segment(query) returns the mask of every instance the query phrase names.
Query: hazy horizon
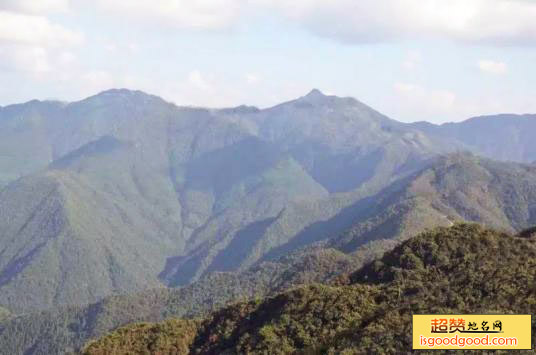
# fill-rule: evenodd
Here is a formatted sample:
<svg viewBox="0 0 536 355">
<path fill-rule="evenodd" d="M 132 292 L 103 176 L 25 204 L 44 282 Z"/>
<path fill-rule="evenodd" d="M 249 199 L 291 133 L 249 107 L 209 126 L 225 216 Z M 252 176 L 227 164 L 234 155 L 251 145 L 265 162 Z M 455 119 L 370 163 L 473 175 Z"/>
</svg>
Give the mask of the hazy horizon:
<svg viewBox="0 0 536 355">
<path fill-rule="evenodd" d="M 444 2 L 434 0 L 338 1 L 323 2 L 304 0 L 290 4 L 286 2 L 257 0 L 245 3 L 239 0 L 189 1 L 178 0 L 125 2 L 121 1 L 97 1 L 92 4 L 78 0 L 16 1 L 0 0 L 0 81 L 16 85 L 4 85 L 0 90 L 0 106 L 38 99 L 55 99 L 74 101 L 113 87 L 125 87 L 151 93 L 182 106 L 231 107 L 242 104 L 267 107 L 299 97 L 314 87 L 333 95 L 354 97 L 390 117 L 406 122 L 425 120 L 436 123 L 455 121 L 486 114 L 535 112 L 532 63 L 536 57 L 536 26 L 532 20 L 536 13 L 536 3 L 523 0 L 472 0 Z"/>
<path fill-rule="evenodd" d="M 43 102 L 49 101 L 54 102 L 60 102 L 68 104 L 82 101 L 91 97 L 99 95 L 106 92 L 113 91 L 127 90 L 133 92 L 142 92 L 145 94 L 159 97 L 168 102 L 180 107 L 202 108 L 212 110 L 216 110 L 232 108 L 243 106 L 254 107 L 262 110 L 269 109 L 288 102 L 296 100 L 309 94 L 314 91 L 320 91 L 323 95 L 350 98 L 355 99 L 375 110 L 375 108 L 362 101 L 357 98 L 350 96 L 342 96 L 331 93 L 324 92 L 323 90 L 317 88 L 313 88 L 299 96 L 271 105 L 265 106 L 260 106 L 247 103 L 243 103 L 232 106 L 223 106 L 215 107 L 183 104 L 179 104 L 153 93 L 142 90 L 123 87 L 117 87 L 103 90 L 82 98 L 73 100 L 63 100 L 59 98 L 32 99 L 28 101 L 13 103 L 4 106 L 0 105 L 0 108 L 16 105 L 24 104 L 36 100 Z M 394 120 L 406 123 L 410 123 L 427 122 L 436 124 L 440 124 L 462 122 L 472 118 L 489 116 L 485 114 L 481 114 L 454 120 L 449 120 L 442 122 L 434 122 L 426 119 L 420 120 L 401 120 L 396 117 L 385 115 Z M 490 116 L 503 115 L 521 115 L 534 114 L 530 112 L 513 113 L 515 112 L 498 112 L 496 113 L 489 114 Z M 379 113 L 384 114 L 383 112 L 379 111 Z"/>
</svg>

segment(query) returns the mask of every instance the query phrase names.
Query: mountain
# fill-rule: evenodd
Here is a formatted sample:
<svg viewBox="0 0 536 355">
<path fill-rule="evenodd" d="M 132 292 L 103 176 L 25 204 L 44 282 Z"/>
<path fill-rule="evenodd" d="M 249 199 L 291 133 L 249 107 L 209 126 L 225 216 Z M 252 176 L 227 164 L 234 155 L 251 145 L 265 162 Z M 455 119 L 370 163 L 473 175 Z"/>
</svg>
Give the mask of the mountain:
<svg viewBox="0 0 536 355">
<path fill-rule="evenodd" d="M 536 115 L 530 114 L 521 115 L 507 114 L 487 116 L 475 117 L 459 123 L 447 123 L 440 125 L 435 125 L 424 122 L 414 123 L 414 127 L 422 131 L 428 135 L 448 141 L 452 141 L 456 144 L 461 143 L 464 148 L 473 152 L 493 159 L 531 163 L 536 161 L 536 143 L 533 141 L 531 132 L 536 131 Z"/>
<path fill-rule="evenodd" d="M 265 261 L 239 272 L 209 273 L 190 285 L 175 289 L 155 289 L 138 294 L 109 297 L 95 304 L 81 307 L 71 307 L 16 317 L 0 324 L 0 349 L 24 349 L 29 354 L 54 354 L 77 348 L 90 338 L 99 336 L 127 323 L 160 321 L 172 317 L 198 317 L 211 310 L 216 310 L 230 302 L 268 296 L 294 286 L 317 282 L 330 283 L 339 275 L 358 268 L 363 263 L 390 251 L 403 241 L 425 230 L 441 225 L 447 227 L 465 220 L 476 221 L 512 233 L 536 224 L 536 166 L 494 161 L 467 153 L 447 155 L 432 159 L 422 169 L 407 177 L 396 181 L 378 193 L 347 208 L 342 213 L 353 218 L 354 224 L 342 233 L 328 231 L 335 222 L 325 221 L 326 231 L 321 241 L 314 246 L 281 257 L 276 261 Z M 535 231 L 527 228 L 522 235 L 528 240 Z M 285 250 L 294 250 L 299 245 L 287 245 Z"/>
<path fill-rule="evenodd" d="M 438 126 L 427 123 L 406 124 L 390 119 L 355 99 L 325 95 L 316 89 L 300 98 L 266 109 L 244 106 L 221 109 L 180 107 L 139 91 L 113 89 L 77 102 L 34 101 L 0 108 L 0 345 L 12 353 L 24 348 L 26 354 L 59 353 L 76 349 L 88 339 L 134 321 L 161 321 L 169 317 L 196 317 L 238 300 L 265 297 L 300 284 L 326 281 L 396 247 L 412 236 L 435 226 L 450 226 L 460 221 L 474 221 L 512 234 L 536 224 L 536 166 L 527 164 L 536 160 L 531 134 L 536 116 L 498 115 Z M 188 322 L 179 324 L 191 332 L 202 325 Z M 320 295 L 330 288 L 319 287 Z M 368 286 L 355 292 L 369 292 Z M 510 162 L 494 161 L 478 155 Z M 474 153 L 451 153 L 464 150 Z"/>
<path fill-rule="evenodd" d="M 501 314 L 527 314 L 535 312 L 536 296 L 531 280 L 535 277 L 536 240 L 531 237 L 521 237 L 468 224 L 458 224 L 449 228 L 441 228 L 426 232 L 403 243 L 395 249 L 339 281 L 338 285 L 314 285 L 304 286 L 261 300 L 237 303 L 214 313 L 199 321 L 171 320 L 157 324 L 134 324 L 118 330 L 87 345 L 82 354 L 92 355 L 109 353 L 120 354 L 150 352 L 186 354 L 191 353 L 216 354 L 306 353 L 311 354 L 340 353 L 355 354 L 381 353 L 398 354 L 411 350 L 411 315 L 415 313 L 426 314 L 483 314 L 494 312 Z"/>
<path fill-rule="evenodd" d="M 374 197 L 374 203 L 359 213 L 355 213 L 355 224 L 343 233 L 331 239 L 329 243 L 332 247 L 348 252 L 355 252 L 368 243 L 375 241 L 374 248 L 378 248 L 378 243 L 387 243 L 392 245 L 392 240 L 403 240 L 428 228 L 439 226 L 449 226 L 456 222 L 465 221 L 477 222 L 501 230 L 514 233 L 536 224 L 536 166 L 505 162 L 499 162 L 466 153 L 461 153 L 443 156 L 435 159 L 425 168 L 410 177 L 397 182 Z"/>
<path fill-rule="evenodd" d="M 164 286 L 181 287 L 217 271 L 243 271 L 263 261 L 269 261 L 318 242 L 327 242 L 336 248 L 368 257 L 376 250 L 387 250 L 408 236 L 438 224 L 447 225 L 457 219 L 476 221 L 514 231 L 528 226 L 533 220 L 532 172 L 528 166 L 482 163 L 476 158 L 442 171 L 436 157 L 457 149 L 480 150 L 466 138 L 440 133 L 448 127 L 400 123 L 351 98 L 328 96 L 316 90 L 300 98 L 266 109 L 242 106 L 224 109 L 179 107 L 144 92 L 113 89 L 73 103 L 35 101 L 0 108 L 0 218 L 0 306 L 17 315 L 61 306 L 91 304 L 113 294 L 127 294 Z M 474 131 L 480 143 L 497 139 L 497 130 Z M 533 118 L 529 117 L 513 122 L 514 133 L 527 128 Z M 530 151 L 530 140 L 513 138 L 502 139 L 508 147 L 514 140 Z M 473 125 L 455 132 L 471 131 Z"/>
<path fill-rule="evenodd" d="M 264 219 L 258 219 L 215 240 L 213 236 L 216 227 L 210 223 L 194 237 L 204 242 L 198 243 L 183 256 L 170 260 L 161 276 L 171 285 L 180 285 L 194 280 L 207 271 L 240 269 L 248 267 L 267 256 L 278 257 L 291 250 L 283 250 L 290 242 L 294 245 L 292 250 L 324 238 L 327 232 L 342 231 L 354 222 L 346 216 L 339 216 L 335 222 L 323 228 L 316 228 L 315 222 L 333 219 L 345 207 L 378 191 L 400 177 L 406 176 L 422 167 L 428 159 L 438 152 L 437 147 L 423 135 L 404 124 L 389 119 L 354 99 L 323 95 L 317 89 L 305 96 L 268 109 L 240 115 L 224 113 L 224 118 L 251 128 L 260 140 L 283 151 L 316 183 L 322 187 L 323 193 L 318 193 L 316 198 L 296 199 L 279 206 L 279 210 L 266 215 Z M 223 215 L 227 224 L 232 214 Z M 293 186 L 277 177 L 278 182 Z M 286 175 L 298 176 L 294 173 Z"/>
<path fill-rule="evenodd" d="M 163 285 L 152 274 L 157 274 L 164 266 L 163 255 L 171 255 L 181 244 L 172 237 L 178 225 L 174 216 L 165 213 L 167 207 L 177 203 L 173 198 L 156 199 L 160 196 L 173 196 L 173 187 L 158 182 L 159 176 L 149 169 L 137 170 L 131 165 L 136 154 L 131 154 L 132 147 L 112 139 L 103 138 L 53 163 L 47 171 L 21 179 L 7 186 L 0 194 L 0 237 L 2 248 L 0 262 L 0 302 L 16 313 L 24 312 L 32 309 L 45 309 L 58 304 L 81 304 L 93 301 L 117 291 L 130 292 Z M 145 179 L 150 179 L 156 184 L 151 187 L 154 193 L 151 197 L 144 196 L 143 183 L 135 180 L 136 174 L 142 174 Z M 164 206 L 160 211 L 155 206 Z"/>
<path fill-rule="evenodd" d="M 129 295 L 110 296 L 96 303 L 83 306 L 69 306 L 10 318 L 7 314 L 0 313 L 0 354 L 63 354 L 76 351 L 92 338 L 103 336 L 108 332 L 132 322 L 149 321 L 153 322 L 162 321 L 171 317 L 199 317 L 233 302 L 268 296 L 296 286 L 315 282 L 324 283 L 329 282 L 343 273 L 349 273 L 364 263 L 362 260 L 335 250 L 317 247 L 290 254 L 275 261 L 262 263 L 241 272 L 217 272 L 209 274 L 188 286 L 176 289 L 160 288 Z"/>
<path fill-rule="evenodd" d="M 40 102 L 36 100 L 25 104 L 13 105 L 5 107 L 0 107 L 0 187 L 23 176 L 33 173 L 45 167 L 48 163 L 52 161 L 53 154 L 43 116 L 49 117 L 53 117 L 61 110 L 62 104 L 58 102 Z"/>
<path fill-rule="evenodd" d="M 106 135 L 112 135 L 119 139 L 135 140 L 141 143 L 143 136 L 148 137 L 164 124 L 175 109 L 173 105 L 166 103 L 162 99 L 136 91 L 123 90 L 107 91 L 78 102 L 68 103 L 31 101 L 27 103 L 3 107 L 0 111 L 0 129 L 1 133 L 0 156 L 0 170 L 5 184 L 23 176 L 45 169 L 50 163 L 79 148 Z M 156 148 L 162 144 L 152 136 L 155 141 L 144 147 L 148 150 L 150 145 Z M 150 116 L 151 122 L 143 122 Z"/>
<path fill-rule="evenodd" d="M 158 98 L 138 91 L 110 90 L 78 102 L 66 103 L 33 101 L 26 104 L 4 107 L 0 112 L 0 132 L 11 140 L 4 141 L 0 151 L 2 174 L 7 184 L 0 193 L 0 304 L 18 314 L 65 305 L 91 303 L 113 293 L 129 293 L 166 285 L 184 285 L 210 272 L 246 269 L 267 256 L 276 257 L 282 254 L 280 247 L 293 240 L 298 248 L 325 237 L 325 229 L 307 229 L 315 222 L 333 217 L 348 205 L 419 169 L 437 150 L 425 136 L 406 125 L 389 119 L 353 99 L 326 96 L 316 91 L 296 100 L 265 110 L 246 108 L 215 110 L 177 107 Z M 352 219 L 344 217 L 328 228 L 332 231 L 347 228 Z"/>
</svg>

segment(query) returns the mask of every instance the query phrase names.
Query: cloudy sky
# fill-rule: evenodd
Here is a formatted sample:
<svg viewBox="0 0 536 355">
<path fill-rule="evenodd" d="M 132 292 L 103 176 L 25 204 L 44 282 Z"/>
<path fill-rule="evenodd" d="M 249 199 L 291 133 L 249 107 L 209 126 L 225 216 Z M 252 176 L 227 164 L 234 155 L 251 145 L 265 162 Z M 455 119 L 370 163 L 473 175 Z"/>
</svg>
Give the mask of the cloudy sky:
<svg viewBox="0 0 536 355">
<path fill-rule="evenodd" d="M 124 87 L 143 90 L 179 104 L 216 107 L 250 104 L 265 107 L 304 95 L 314 87 L 331 94 L 355 97 L 395 119 L 406 121 L 428 120 L 434 122 L 459 121 L 475 115 L 509 112 L 536 113 L 536 0 L 133 0 L 0 0 L 0 106 L 36 99 L 77 100 L 112 87 Z"/>
</svg>

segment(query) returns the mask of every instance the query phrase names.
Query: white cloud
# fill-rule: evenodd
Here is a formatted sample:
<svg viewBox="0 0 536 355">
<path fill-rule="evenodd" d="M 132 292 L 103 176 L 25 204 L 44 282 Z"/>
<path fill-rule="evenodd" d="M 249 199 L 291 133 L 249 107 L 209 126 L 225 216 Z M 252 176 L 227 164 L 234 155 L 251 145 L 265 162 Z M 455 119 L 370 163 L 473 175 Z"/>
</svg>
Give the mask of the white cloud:
<svg viewBox="0 0 536 355">
<path fill-rule="evenodd" d="M 317 34 L 352 43 L 386 41 L 421 38 L 442 38 L 471 43 L 514 44 L 532 43 L 536 41 L 536 1 L 520 0 L 329 0 L 157 0 L 97 0 L 96 4 L 99 9 L 114 16 L 127 17 L 140 21 L 150 21 L 154 24 L 190 29 L 211 30 L 223 29 L 252 18 L 252 14 L 266 15 L 270 14 L 280 17 L 285 17 Z"/>
<path fill-rule="evenodd" d="M 76 54 L 68 50 L 59 50 L 38 46 L 14 44 L 6 44 L 0 46 L 0 67 L 7 72 L 17 73 L 23 83 L 28 79 L 35 79 L 41 81 L 45 80 L 55 85 L 60 81 L 77 80 L 80 76 L 80 61 Z"/>
<path fill-rule="evenodd" d="M 245 75 L 245 79 L 248 84 L 253 85 L 258 83 L 261 79 L 259 75 L 254 73 L 249 73 Z"/>
<path fill-rule="evenodd" d="M 124 51 L 131 54 L 136 54 L 140 52 L 141 50 L 141 46 L 136 42 L 131 42 L 127 43 L 117 42 L 107 40 L 102 43 L 103 48 L 107 51 L 111 53 L 116 53 Z"/>
<path fill-rule="evenodd" d="M 0 43 L 13 43 L 33 45 L 37 45 L 47 47 L 55 47 L 68 46 L 80 44 L 83 40 L 83 36 L 62 26 L 50 22 L 46 17 L 40 16 L 22 14 L 5 11 L 0 11 Z"/>
<path fill-rule="evenodd" d="M 315 33 L 349 42 L 370 42 L 387 40 L 425 38 L 445 38 L 467 42 L 483 42 L 502 44 L 532 42 L 536 41 L 536 1 L 518 0 L 361 0 L 333 0 L 329 1 L 311 0 L 255 0 L 260 4 L 271 7 L 293 20 L 302 24 Z"/>
<path fill-rule="evenodd" d="M 101 70 L 93 70 L 95 71 L 90 71 L 82 75 L 83 80 L 85 85 L 83 85 L 84 89 L 90 92 L 97 92 L 109 89 L 113 87 L 115 82 L 114 78 L 109 72 Z"/>
<path fill-rule="evenodd" d="M 491 94 L 482 91 L 476 92 L 471 95 L 457 95 L 453 91 L 427 87 L 419 84 L 398 82 L 393 85 L 393 95 L 387 100 L 383 100 L 385 112 L 393 118 L 408 122 L 423 120 L 435 123 L 441 123 L 449 121 L 461 121 L 471 117 L 482 115 L 492 115 L 500 113 L 521 113 L 534 112 L 536 108 L 532 92 L 527 92 L 520 95 L 502 95 L 495 93 Z M 382 110 L 381 102 L 377 107 Z"/>
<path fill-rule="evenodd" d="M 0 10 L 4 10 L 27 13 L 38 14 L 58 12 L 66 12 L 69 8 L 69 0 L 2 0 L 0 3 Z"/>
<path fill-rule="evenodd" d="M 480 60 L 477 64 L 479 69 L 483 72 L 488 73 L 494 74 L 501 75 L 506 73 L 508 69 L 506 64 L 504 62 L 500 62 L 491 60 Z"/>
<path fill-rule="evenodd" d="M 136 0 L 132 1 L 116 0 L 97 0 L 97 5 L 101 9 L 120 16 L 129 16 L 136 19 L 144 21 L 148 20 L 180 28 L 209 29 L 217 29 L 224 28 L 234 23 L 238 18 L 241 9 L 240 5 L 248 4 L 242 0 L 161 0 L 157 1 L 149 0 Z"/>
<path fill-rule="evenodd" d="M 430 121 L 437 117 L 443 118 L 453 114 L 453 111 L 460 109 L 456 94 L 448 90 L 430 89 L 417 84 L 409 83 L 402 83 L 400 82 L 393 85 L 395 96 L 393 100 L 396 112 L 405 116 L 412 117 L 416 119 L 427 116 Z"/>
<path fill-rule="evenodd" d="M 199 70 L 195 70 L 191 71 L 188 75 L 188 81 L 194 88 L 206 91 L 210 90 L 212 86 L 204 77 Z"/>
<path fill-rule="evenodd" d="M 416 84 L 406 83 L 395 83 L 394 88 L 397 93 L 411 100 L 436 108 L 442 108 L 447 109 L 453 106 L 457 97 L 453 92 L 446 90 L 430 90 Z"/>
<path fill-rule="evenodd" d="M 279 103 L 286 100 L 295 98 L 310 90 L 310 86 L 302 87 L 296 90 L 294 81 L 291 87 L 287 87 L 286 83 L 281 85 L 271 82 L 262 80 L 252 89 L 245 76 L 226 75 L 209 71 L 193 70 L 184 75 L 178 76 L 177 80 L 161 81 L 152 80 L 143 76 L 129 76 L 118 84 L 128 87 L 135 88 L 158 95 L 179 105 L 209 107 L 216 108 L 237 106 L 243 104 L 264 106 Z"/>
<path fill-rule="evenodd" d="M 109 52 L 116 52 L 118 49 L 119 48 L 117 44 L 113 42 L 106 42 L 104 45 L 104 49 Z"/>
<path fill-rule="evenodd" d="M 422 61 L 422 56 L 421 52 L 416 50 L 413 50 L 408 52 L 402 64 L 402 67 L 407 70 L 414 70 Z"/>
<path fill-rule="evenodd" d="M 45 48 L 36 46 L 29 46 L 11 45 L 9 46 L 4 46 L 0 48 L 0 61 L 3 66 L 13 70 L 39 76 L 51 71 L 51 65 L 48 51 Z"/>
<path fill-rule="evenodd" d="M 66 48 L 82 44 L 83 36 L 62 26 L 52 23 L 46 16 L 33 15 L 17 12 L 0 10 L 0 65 L 10 71 L 19 72 L 39 80 L 47 78 L 61 79 L 59 74 L 65 72 L 66 67 L 71 65 L 76 59 L 75 55 Z M 13 1 L 3 1 L 0 5 L 1 9 L 9 8 L 14 10 L 27 11 L 51 11 L 54 6 L 53 1 L 36 2 L 24 1 L 17 3 Z M 62 4 L 56 2 L 58 6 Z M 15 5 L 20 6 L 15 9 Z"/>
<path fill-rule="evenodd" d="M 128 43 L 126 47 L 130 53 L 135 54 L 140 52 L 141 50 L 141 46 L 136 42 L 130 42 L 132 43 Z"/>
</svg>

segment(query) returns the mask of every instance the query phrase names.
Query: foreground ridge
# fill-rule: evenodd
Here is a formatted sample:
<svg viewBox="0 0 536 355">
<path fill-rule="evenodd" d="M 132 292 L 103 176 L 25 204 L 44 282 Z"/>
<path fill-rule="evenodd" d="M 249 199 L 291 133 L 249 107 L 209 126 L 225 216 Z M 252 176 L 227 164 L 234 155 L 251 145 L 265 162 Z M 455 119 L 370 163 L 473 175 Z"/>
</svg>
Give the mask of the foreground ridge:
<svg viewBox="0 0 536 355">
<path fill-rule="evenodd" d="M 536 311 L 536 294 L 531 285 L 536 275 L 536 242 L 533 229 L 514 236 L 475 224 L 457 224 L 449 228 L 441 227 L 421 234 L 403 243 L 390 252 L 330 285 L 313 284 L 297 288 L 266 299 L 234 304 L 212 314 L 202 321 L 171 320 L 158 324 L 136 324 L 123 328 L 87 345 L 82 353 L 87 355 L 106 354 L 113 350 L 113 354 L 125 354 L 137 351 L 165 354 L 272 353 L 336 353 L 361 354 L 382 352 L 391 353 L 408 352 L 411 348 L 411 313 L 531 313 Z"/>
</svg>

